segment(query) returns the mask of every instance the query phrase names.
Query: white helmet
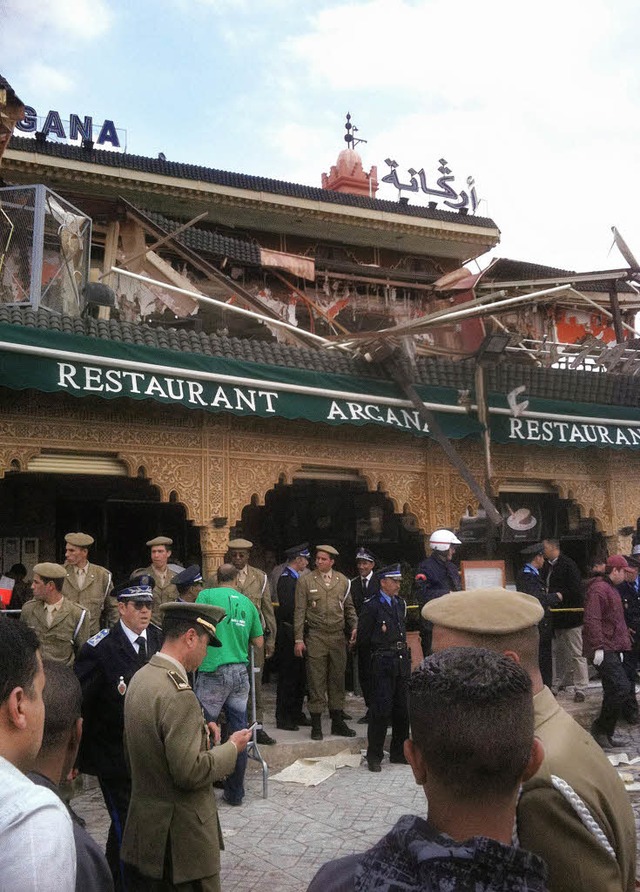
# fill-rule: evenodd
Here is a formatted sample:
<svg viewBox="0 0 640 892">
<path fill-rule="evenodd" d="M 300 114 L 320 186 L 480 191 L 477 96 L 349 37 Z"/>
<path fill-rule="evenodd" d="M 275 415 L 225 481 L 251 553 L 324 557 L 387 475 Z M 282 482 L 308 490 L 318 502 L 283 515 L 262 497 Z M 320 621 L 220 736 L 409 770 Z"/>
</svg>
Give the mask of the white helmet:
<svg viewBox="0 0 640 892">
<path fill-rule="evenodd" d="M 447 529 L 439 529 L 434 531 L 431 535 L 429 542 L 430 547 L 434 550 L 443 551 L 443 552 L 447 551 L 453 546 L 462 544 L 453 532 Z"/>
</svg>

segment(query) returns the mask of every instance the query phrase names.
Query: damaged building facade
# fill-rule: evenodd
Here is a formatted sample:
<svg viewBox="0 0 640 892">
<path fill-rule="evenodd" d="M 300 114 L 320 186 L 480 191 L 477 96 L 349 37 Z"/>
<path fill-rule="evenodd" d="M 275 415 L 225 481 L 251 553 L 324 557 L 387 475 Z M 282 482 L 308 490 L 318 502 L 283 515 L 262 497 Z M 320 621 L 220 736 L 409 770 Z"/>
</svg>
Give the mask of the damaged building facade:
<svg viewBox="0 0 640 892">
<path fill-rule="evenodd" d="M 467 212 L 377 199 L 377 170 L 365 171 L 355 150 L 345 149 L 318 188 L 96 149 L 88 140 L 82 145 L 14 137 L 2 162 L 0 300 L 0 538 L 5 568 L 17 553 L 26 563 L 62 557 L 62 534 L 79 527 L 96 537 L 95 559 L 121 576 L 145 560 L 144 541 L 159 533 L 173 536 L 176 560 L 202 562 L 208 573 L 223 560 L 229 538 L 239 533 L 257 543 L 256 560 L 268 567 L 294 542 L 332 541 L 345 554 L 344 569 L 350 570 L 356 545 L 365 544 L 384 560 L 418 561 L 423 553 L 423 534 L 444 525 L 461 531 L 466 557 L 499 556 L 514 566 L 521 546 L 544 535 L 557 536 L 583 565 L 595 549 L 625 550 L 640 515 L 640 408 L 627 347 L 617 354 L 618 369 L 598 371 L 597 347 L 554 354 L 559 324 L 609 331 L 609 280 L 576 281 L 572 273 L 498 261 L 475 275 L 462 266 L 498 246 L 500 232 L 493 221 Z M 488 488 L 504 522 L 493 535 L 476 496 L 447 457 L 415 405 L 369 354 L 387 327 L 411 334 L 411 355 L 405 359 L 418 394 L 481 487 Z M 617 280 L 618 318 L 629 325 L 637 299 L 622 272 Z M 488 336 L 507 332 L 500 360 L 482 354 Z M 587 296 L 578 306 L 572 288 Z"/>
</svg>

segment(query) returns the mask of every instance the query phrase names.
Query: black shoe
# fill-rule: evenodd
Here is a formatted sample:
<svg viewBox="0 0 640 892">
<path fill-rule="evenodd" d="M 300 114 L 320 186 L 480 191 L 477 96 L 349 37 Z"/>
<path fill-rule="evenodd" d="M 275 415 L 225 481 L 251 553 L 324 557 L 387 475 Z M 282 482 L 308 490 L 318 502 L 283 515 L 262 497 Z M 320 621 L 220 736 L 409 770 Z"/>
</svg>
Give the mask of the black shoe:
<svg viewBox="0 0 640 892">
<path fill-rule="evenodd" d="M 610 736 L 603 731 L 594 723 L 591 727 L 590 732 L 595 741 L 604 749 L 610 748 L 612 745 Z"/>
<path fill-rule="evenodd" d="M 367 710 L 364 716 L 362 716 L 359 720 L 358 718 L 357 724 L 368 724 L 370 716 L 369 715 L 369 710 Z"/>
<path fill-rule="evenodd" d="M 223 795 L 222 799 L 227 805 L 235 807 L 238 807 L 242 805 L 242 800 L 236 801 L 232 801 L 228 799 Z"/>
<path fill-rule="evenodd" d="M 407 765 L 409 764 L 407 760 L 404 756 L 405 755 L 401 755 L 397 757 L 390 757 L 390 763 L 395 764 Z"/>
<path fill-rule="evenodd" d="M 311 717 L 311 740 L 322 740 L 323 736 L 321 720 L 321 714 L 313 714 L 312 712 Z"/>
<path fill-rule="evenodd" d="M 300 716 L 295 719 L 295 722 L 301 727 L 311 727 L 311 722 L 304 713 L 301 713 Z"/>
<path fill-rule="evenodd" d="M 298 731 L 299 729 L 298 725 L 291 721 L 282 721 L 276 723 L 277 729 L 289 731 Z"/>
<path fill-rule="evenodd" d="M 343 718 L 340 710 L 335 711 L 332 711 L 331 718 L 332 716 L 331 733 L 332 735 L 346 737 L 355 737 L 357 732 L 347 726 Z"/>
<path fill-rule="evenodd" d="M 615 737 L 613 734 L 608 736 L 609 746 L 616 748 L 622 747 L 627 745 L 626 744 L 621 737 Z"/>
<path fill-rule="evenodd" d="M 341 716 L 344 721 L 352 720 L 352 716 L 344 711 L 345 710 L 340 710 Z"/>
<path fill-rule="evenodd" d="M 262 728 L 257 731 L 256 738 L 256 742 L 261 745 L 275 745 L 277 741 L 271 737 L 262 729 Z"/>
<path fill-rule="evenodd" d="M 381 772 L 381 762 L 374 760 L 367 760 L 368 770 L 375 773 Z"/>
</svg>

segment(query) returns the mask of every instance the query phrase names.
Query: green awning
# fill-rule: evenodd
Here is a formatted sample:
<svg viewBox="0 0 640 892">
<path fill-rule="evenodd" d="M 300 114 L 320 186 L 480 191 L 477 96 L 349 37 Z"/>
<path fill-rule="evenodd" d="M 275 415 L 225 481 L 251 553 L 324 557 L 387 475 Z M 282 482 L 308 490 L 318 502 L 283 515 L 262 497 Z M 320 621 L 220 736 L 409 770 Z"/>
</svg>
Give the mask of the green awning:
<svg viewBox="0 0 640 892">
<path fill-rule="evenodd" d="M 231 358 L 198 354 L 179 354 L 171 350 L 0 323 L 0 386 L 16 389 L 33 389 L 49 393 L 63 392 L 78 397 L 95 396 L 106 399 L 128 398 L 153 401 L 213 412 L 228 412 L 235 415 L 299 419 L 330 424 L 372 424 L 421 436 L 429 435 L 414 409 L 392 382 L 255 363 Z M 457 404 L 458 391 L 451 387 L 420 387 L 420 396 L 433 408 L 446 435 L 454 439 L 478 435 L 481 427 L 476 418 Z"/>
<path fill-rule="evenodd" d="M 149 400 L 199 410 L 269 418 L 300 419 L 334 425 L 373 425 L 421 436 L 430 436 L 413 407 L 391 381 L 263 364 L 227 357 L 203 355 L 24 326 L 0 323 L 0 386 L 109 399 Z M 640 449 L 640 409 L 530 397 L 519 393 L 515 413 L 505 394 L 489 393 L 490 436 L 494 443 L 564 447 L 587 447 Z M 477 438 L 482 430 L 475 409 L 459 405 L 459 392 L 455 387 L 417 385 L 418 394 L 435 413 L 444 433 L 451 439 Z"/>
</svg>

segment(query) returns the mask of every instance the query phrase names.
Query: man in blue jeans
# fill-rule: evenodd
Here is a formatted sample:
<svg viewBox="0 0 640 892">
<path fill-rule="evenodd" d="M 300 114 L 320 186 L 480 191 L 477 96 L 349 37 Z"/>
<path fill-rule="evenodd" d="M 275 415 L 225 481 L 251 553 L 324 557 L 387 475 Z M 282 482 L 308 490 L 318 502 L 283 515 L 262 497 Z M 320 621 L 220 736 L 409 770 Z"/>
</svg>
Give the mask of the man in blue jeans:
<svg viewBox="0 0 640 892">
<path fill-rule="evenodd" d="M 264 644 L 262 625 L 258 611 L 250 599 L 238 592 L 234 587 L 239 570 L 231 564 L 224 564 L 218 568 L 218 587 L 202 590 L 198 596 L 196 602 L 218 606 L 225 611 L 225 618 L 217 624 L 216 633 L 222 647 L 207 647 L 207 654 L 199 669 L 195 686 L 195 692 L 204 710 L 207 721 L 217 721 L 220 713 L 224 709 L 230 734 L 247 726 L 247 703 L 250 687 L 248 671 L 249 659 L 249 645 L 262 648 Z M 229 805 L 240 806 L 244 797 L 244 781 L 247 759 L 246 751 L 238 755 L 235 770 L 225 779 L 223 798 Z"/>
</svg>

